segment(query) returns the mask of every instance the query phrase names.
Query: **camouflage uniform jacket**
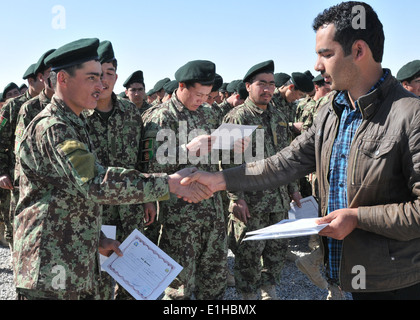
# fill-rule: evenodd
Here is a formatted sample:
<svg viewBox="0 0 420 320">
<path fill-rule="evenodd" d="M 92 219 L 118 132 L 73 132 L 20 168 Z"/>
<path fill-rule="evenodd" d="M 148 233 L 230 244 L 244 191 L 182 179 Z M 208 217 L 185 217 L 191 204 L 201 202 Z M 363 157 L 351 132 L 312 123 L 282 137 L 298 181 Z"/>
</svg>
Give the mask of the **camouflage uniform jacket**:
<svg viewBox="0 0 420 320">
<path fill-rule="evenodd" d="M 288 129 L 288 124 L 286 116 L 281 110 L 268 103 L 267 109 L 263 110 L 257 107 L 248 97 L 243 104 L 231 110 L 224 118 L 223 122 L 245 125 L 258 125 L 258 129 L 264 129 L 264 159 L 274 155 L 281 150 L 289 145 L 290 133 Z M 288 211 L 290 206 L 290 201 L 289 194 L 299 190 L 297 183 L 292 183 L 287 186 L 281 186 L 278 188 L 261 191 L 251 192 L 241 192 L 229 193 L 228 195 L 231 200 L 244 199 L 253 213 L 263 213 Z M 252 135 L 252 148 L 254 154 L 257 149 L 256 140 L 257 130 Z M 231 167 L 234 165 L 228 165 L 223 168 Z"/>
<path fill-rule="evenodd" d="M 87 116 L 86 121 L 90 139 L 92 143 L 99 162 L 105 166 L 120 167 L 142 171 L 140 166 L 141 144 L 143 125 L 140 110 L 132 103 L 129 100 L 118 97 L 113 93 L 112 98 L 113 109 L 109 118 L 105 120 L 97 110 L 84 111 Z M 143 223 L 143 210 L 142 205 L 129 205 L 111 206 L 103 205 L 103 224 L 117 225 L 117 239 L 120 241 L 124 240 L 135 228 L 141 230 Z"/>
<path fill-rule="evenodd" d="M 83 116 L 79 117 L 66 106 L 63 101 L 54 96 L 50 104 L 34 118 L 17 144 L 18 153 L 17 162 L 20 178 L 20 195 L 16 210 L 14 225 L 14 249 L 13 253 L 14 279 L 16 287 L 49 292 L 56 290 L 56 277 L 60 276 L 60 284 L 69 295 L 81 292 L 92 292 L 99 274 L 98 255 L 98 244 L 101 234 L 101 223 L 100 204 L 130 204 L 154 201 L 163 196 L 167 197 L 169 192 L 166 174 L 149 175 L 143 174 L 138 171 L 115 167 L 103 167 L 96 161 Z"/>
<path fill-rule="evenodd" d="M 271 103 L 273 104 L 278 108 L 287 116 L 287 120 L 289 124 L 295 121 L 296 115 L 296 105 L 292 103 L 288 103 L 282 96 L 279 90 L 277 89 L 276 89 L 272 98 Z"/>
<path fill-rule="evenodd" d="M 0 175 L 4 174 L 8 174 L 13 180 L 13 176 L 15 164 L 14 146 L 15 138 L 15 133 L 17 121 L 18 114 L 22 105 L 26 102 L 32 98 L 27 90 L 25 93 L 15 98 L 8 100 L 5 105 L 1 108 L 0 113 Z"/>
<path fill-rule="evenodd" d="M 320 105 L 324 105 L 322 104 L 327 101 L 329 95 L 327 94 L 316 101 L 313 99 L 307 103 L 303 110 L 301 117 L 300 122 L 303 122 L 302 129 L 302 131 L 309 129 L 312 125 L 315 119 Z"/>
<path fill-rule="evenodd" d="M 210 156 L 194 157 L 200 163 L 191 162 L 191 155 L 187 156 L 186 144 L 196 136 L 203 134 L 211 134 L 218 126 L 218 121 L 216 116 L 210 105 L 206 103 L 202 105 L 195 111 L 189 111 L 178 99 L 175 91 L 171 99 L 161 104 L 150 116 L 148 123 L 145 123 L 145 131 L 143 147 L 143 162 L 149 162 L 148 172 L 162 172 L 171 173 L 187 167 L 194 167 L 209 172 L 214 172 L 219 170 L 218 160 L 211 161 Z M 160 214 L 162 214 L 164 219 L 169 214 L 184 215 L 190 219 L 214 219 L 216 214 L 219 218 L 223 215 L 223 209 L 220 194 L 216 194 L 211 198 L 196 204 L 187 203 L 171 194 L 171 199 L 160 204 Z M 162 141 L 156 141 L 162 139 L 156 139 L 157 135 L 163 129 L 167 129 L 175 135 L 173 140 L 166 138 Z M 159 150 L 164 152 L 167 157 L 168 163 L 164 163 L 160 164 Z"/>
</svg>

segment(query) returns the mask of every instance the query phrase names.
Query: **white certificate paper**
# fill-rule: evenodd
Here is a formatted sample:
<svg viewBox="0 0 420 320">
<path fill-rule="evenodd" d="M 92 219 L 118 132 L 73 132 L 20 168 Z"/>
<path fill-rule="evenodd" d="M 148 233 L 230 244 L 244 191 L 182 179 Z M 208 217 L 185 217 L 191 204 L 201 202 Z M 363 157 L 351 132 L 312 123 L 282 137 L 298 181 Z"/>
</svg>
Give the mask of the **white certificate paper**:
<svg viewBox="0 0 420 320">
<path fill-rule="evenodd" d="M 329 224 L 323 224 L 319 225 L 315 222 L 320 218 L 309 218 L 307 219 L 287 220 L 283 220 L 278 223 L 265 228 L 260 229 L 255 231 L 247 232 L 244 241 L 251 240 L 263 240 L 285 238 L 289 238 L 309 235 L 316 234 Z"/>
<path fill-rule="evenodd" d="M 102 268 L 106 271 L 137 300 L 156 300 L 182 270 L 182 267 L 136 229 L 131 234 L 121 245 L 120 248 L 123 253 L 121 258 L 114 253 L 102 264 Z"/>
<path fill-rule="evenodd" d="M 313 218 L 317 218 L 318 216 L 318 204 L 314 197 L 313 196 L 309 196 L 300 200 L 301 205 L 300 209 L 295 202 L 290 203 L 290 209 L 288 213 L 289 220 L 290 219 L 296 219 Z"/>
<path fill-rule="evenodd" d="M 211 136 L 216 138 L 216 139 L 212 146 L 212 149 L 219 150 L 228 150 L 233 149 L 235 141 L 251 136 L 254 131 L 259 127 L 257 126 L 246 125 L 242 125 L 223 123 L 220 127 L 213 132 Z"/>
</svg>

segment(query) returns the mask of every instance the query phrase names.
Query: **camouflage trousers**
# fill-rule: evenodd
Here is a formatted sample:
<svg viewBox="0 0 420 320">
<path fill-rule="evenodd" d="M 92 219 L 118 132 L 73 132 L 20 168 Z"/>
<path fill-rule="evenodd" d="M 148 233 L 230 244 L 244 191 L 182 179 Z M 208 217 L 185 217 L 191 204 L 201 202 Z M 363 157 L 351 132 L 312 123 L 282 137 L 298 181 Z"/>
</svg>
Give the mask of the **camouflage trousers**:
<svg viewBox="0 0 420 320">
<path fill-rule="evenodd" d="M 241 242 L 246 233 L 252 231 L 277 223 L 287 217 L 287 211 L 276 213 L 252 214 L 246 225 L 237 219 L 231 213 L 231 222 L 233 225 L 229 232 L 234 232 L 234 235 L 229 234 L 229 237 L 236 239 L 235 253 L 235 263 L 234 267 L 235 285 L 237 290 L 242 293 L 257 293 L 262 286 L 279 284 L 288 246 L 288 239 L 245 241 Z"/>
<path fill-rule="evenodd" d="M 10 204 L 11 206 L 11 191 L 6 189 L 0 189 L 0 222 L 3 222 L 5 226 L 5 235 L 4 233 L 5 239 L 10 244 L 14 243 L 13 242 L 13 218 L 11 215 Z"/>
<path fill-rule="evenodd" d="M 183 270 L 165 291 L 164 300 L 184 300 L 191 299 L 193 293 L 198 300 L 210 300 L 223 298 L 227 283 L 227 250 L 226 229 L 225 220 L 223 216 L 215 218 L 214 217 L 202 219 L 182 219 L 182 224 L 176 219 L 172 221 L 171 217 L 165 216 L 162 228 L 160 242 L 160 247 L 164 251 L 182 266 Z"/>
</svg>

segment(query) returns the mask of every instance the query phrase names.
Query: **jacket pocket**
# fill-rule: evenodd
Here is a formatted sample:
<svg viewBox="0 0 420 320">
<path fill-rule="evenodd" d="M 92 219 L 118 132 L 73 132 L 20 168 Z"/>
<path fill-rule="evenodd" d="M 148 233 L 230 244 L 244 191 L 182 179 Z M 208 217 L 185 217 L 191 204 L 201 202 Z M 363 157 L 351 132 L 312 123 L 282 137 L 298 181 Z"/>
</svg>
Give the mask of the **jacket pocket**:
<svg viewBox="0 0 420 320">
<path fill-rule="evenodd" d="M 353 162 L 352 171 L 352 185 L 357 185 L 366 187 L 370 187 L 386 183 L 388 178 L 392 172 L 395 159 L 389 156 L 396 143 L 394 140 L 384 139 L 379 138 L 377 139 L 362 139 L 358 144 Z"/>
</svg>

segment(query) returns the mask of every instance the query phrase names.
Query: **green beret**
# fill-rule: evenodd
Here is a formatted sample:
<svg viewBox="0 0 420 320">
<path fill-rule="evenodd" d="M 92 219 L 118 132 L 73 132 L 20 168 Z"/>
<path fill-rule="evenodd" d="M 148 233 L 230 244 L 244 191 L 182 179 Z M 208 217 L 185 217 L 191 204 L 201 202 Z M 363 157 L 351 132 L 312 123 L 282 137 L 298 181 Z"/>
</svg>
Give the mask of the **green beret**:
<svg viewBox="0 0 420 320">
<path fill-rule="evenodd" d="M 36 64 L 34 68 L 34 74 L 43 73 L 49 66 L 48 67 L 45 63 L 46 58 L 50 55 L 56 50 L 54 49 L 50 49 L 41 56 Z"/>
<path fill-rule="evenodd" d="M 112 61 L 116 60 L 111 42 L 109 41 L 101 41 L 97 50 L 99 59 L 99 60 L 101 64 L 106 63 L 112 62 Z"/>
<path fill-rule="evenodd" d="M 262 62 L 252 67 L 246 74 L 243 79 L 243 82 L 249 82 L 253 76 L 254 76 L 261 73 L 274 73 L 274 64 L 273 60 L 267 60 L 269 61 Z"/>
<path fill-rule="evenodd" d="M 56 50 L 45 59 L 45 64 L 51 66 L 53 71 L 58 71 L 62 69 L 68 68 L 89 61 L 94 60 L 98 60 L 98 55 L 97 51 L 99 44 L 99 40 L 96 38 L 91 38 L 87 39 L 80 39 L 69 43 L 61 47 Z"/>
<path fill-rule="evenodd" d="M 314 89 L 314 85 L 311 78 L 306 75 L 306 74 L 298 72 L 294 72 L 296 73 L 292 73 L 291 78 L 292 82 L 297 90 L 299 90 L 306 93 L 312 92 Z"/>
<path fill-rule="evenodd" d="M 303 73 L 306 75 L 312 80 L 314 79 L 314 77 L 310 71 L 308 70 Z"/>
<path fill-rule="evenodd" d="M 420 73 L 420 60 L 416 60 L 412 61 L 403 66 L 398 72 L 396 77 L 398 81 L 403 81 L 409 79 L 413 77 L 417 74 Z"/>
<path fill-rule="evenodd" d="M 174 80 L 173 80 L 171 81 L 170 81 L 165 84 L 164 84 L 163 88 L 167 94 L 171 94 L 177 89 L 179 85 L 178 81 Z"/>
<path fill-rule="evenodd" d="M 138 70 L 131 74 L 124 83 L 123 85 L 126 89 L 127 88 L 133 83 L 142 83 L 143 85 L 144 81 L 143 72 L 140 70 Z"/>
<path fill-rule="evenodd" d="M 244 82 L 241 80 L 235 80 L 231 81 L 227 86 L 226 89 L 228 93 L 232 93 L 237 92 L 238 85 L 240 82 Z"/>
<path fill-rule="evenodd" d="M 165 78 L 161 80 L 160 80 L 155 84 L 153 88 L 155 92 L 158 92 L 162 90 L 165 84 L 171 81 L 169 78 Z"/>
<path fill-rule="evenodd" d="M 318 75 L 314 78 L 312 80 L 313 84 L 314 83 L 324 82 L 324 77 L 320 74 Z"/>
<path fill-rule="evenodd" d="M 291 76 L 285 73 L 277 73 L 275 74 L 274 75 L 275 83 L 276 87 L 280 87 L 284 85 L 291 77 Z"/>
<path fill-rule="evenodd" d="M 249 93 L 244 82 L 243 81 L 239 81 L 237 85 L 237 93 L 239 94 L 240 98 L 240 99 L 244 100 L 248 97 Z"/>
<path fill-rule="evenodd" d="M 227 88 L 228 83 L 223 83 L 219 90 L 221 92 L 227 92 L 226 88 Z"/>
<path fill-rule="evenodd" d="M 19 92 L 20 91 L 24 88 L 28 88 L 26 84 L 22 84 L 19 88 Z"/>
<path fill-rule="evenodd" d="M 215 76 L 215 78 L 211 92 L 214 92 L 219 91 L 220 87 L 221 88 L 223 84 L 223 79 L 220 75 L 216 73 Z"/>
<path fill-rule="evenodd" d="M 151 96 L 156 93 L 152 88 L 151 90 L 149 90 L 146 94 L 147 96 Z"/>
<path fill-rule="evenodd" d="M 3 91 L 2 97 L 3 101 L 5 99 L 8 92 L 14 89 L 18 89 L 19 91 L 19 87 L 13 82 L 12 82 L 7 85 L 6 86 Z"/>
<path fill-rule="evenodd" d="M 33 65 L 30 65 L 23 75 L 23 79 L 26 80 L 26 79 L 35 77 L 34 68 L 36 64 L 31 64 Z"/>
<path fill-rule="evenodd" d="M 209 61 L 203 60 L 194 60 L 196 61 L 191 61 L 186 64 L 178 69 L 175 74 L 175 79 L 179 82 L 198 82 L 207 84 L 208 82 L 210 86 L 213 82 L 215 77 L 215 68 L 216 70 L 215 64 Z"/>
</svg>

